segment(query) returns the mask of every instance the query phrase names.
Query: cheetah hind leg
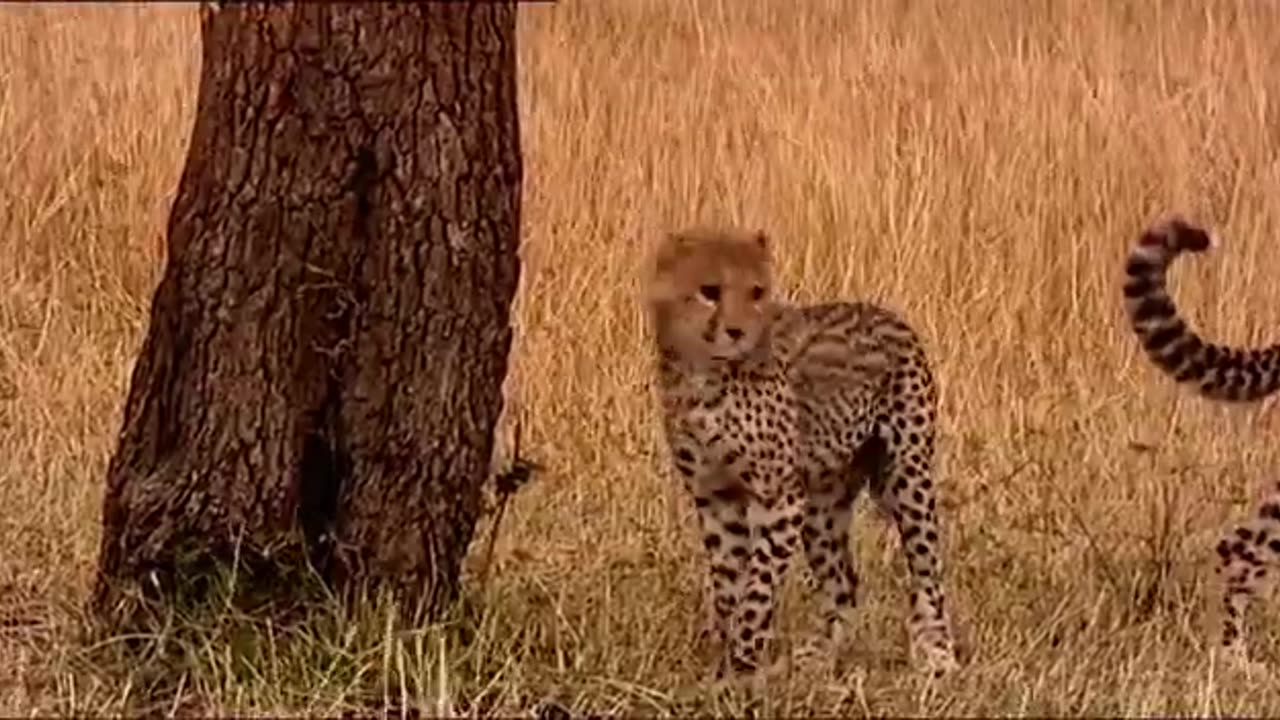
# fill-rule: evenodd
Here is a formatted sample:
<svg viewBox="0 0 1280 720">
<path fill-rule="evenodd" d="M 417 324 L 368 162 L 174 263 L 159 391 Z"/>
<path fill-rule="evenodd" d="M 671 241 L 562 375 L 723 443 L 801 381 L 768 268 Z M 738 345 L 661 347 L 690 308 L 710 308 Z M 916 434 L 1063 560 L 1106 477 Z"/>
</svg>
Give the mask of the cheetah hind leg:
<svg viewBox="0 0 1280 720">
<path fill-rule="evenodd" d="M 887 440 L 875 494 L 882 511 L 895 518 L 910 577 L 910 618 L 908 624 L 913 659 L 923 670 L 936 677 L 949 673 L 958 667 L 942 581 L 943 564 L 940 549 L 940 531 L 936 513 L 936 501 L 932 478 L 932 435 L 927 429 L 914 434 L 914 445 L 903 435 L 899 444 Z"/>
<path fill-rule="evenodd" d="M 1220 648 L 1231 664 L 1251 670 L 1255 663 L 1249 659 L 1244 633 L 1244 617 L 1253 600 L 1262 592 L 1270 579 L 1268 575 L 1280 565 L 1280 492 L 1276 492 L 1262 502 L 1255 518 L 1239 525 L 1223 536 L 1217 547 L 1219 562 L 1217 570 L 1223 581 Z"/>
</svg>

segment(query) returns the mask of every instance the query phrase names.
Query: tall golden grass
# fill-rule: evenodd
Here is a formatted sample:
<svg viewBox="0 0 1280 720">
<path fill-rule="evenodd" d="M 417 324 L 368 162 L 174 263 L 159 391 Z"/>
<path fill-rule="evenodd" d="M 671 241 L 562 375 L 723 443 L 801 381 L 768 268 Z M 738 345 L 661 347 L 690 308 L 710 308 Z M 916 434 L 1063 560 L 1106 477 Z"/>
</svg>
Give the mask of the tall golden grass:
<svg viewBox="0 0 1280 720">
<path fill-rule="evenodd" d="M 1225 247 L 1177 270 L 1176 293 L 1185 312 L 1205 333 L 1232 343 L 1260 343 L 1280 325 L 1280 284 L 1272 274 L 1280 209 L 1280 6 L 1264 1 L 1072 0 L 729 2 L 725 0 L 572 0 L 521 8 L 520 49 L 525 176 L 524 268 L 506 433 L 518 418 L 525 450 L 549 468 L 506 515 L 487 586 L 473 589 L 466 630 L 395 628 L 370 615 L 290 630 L 223 616 L 186 629 L 181 653 L 111 663 L 110 642 L 90 648 L 75 630 L 96 557 L 102 477 L 163 252 L 163 230 L 191 126 L 200 53 L 193 5 L 9 5 L 0 10 L 0 668 L 0 715 L 188 710 L 220 714 L 325 713 L 372 706 L 480 713 L 523 713 L 544 697 L 579 711 L 646 713 L 741 711 L 702 683 L 709 662 L 692 645 L 701 568 L 687 499 L 668 473 L 647 381 L 650 365 L 636 295 L 643 246 L 663 230 L 700 221 L 763 226 L 777 239 L 781 281 L 796 299 L 861 296 L 901 309 L 929 340 L 944 390 L 941 476 L 950 592 L 966 667 L 932 686 L 905 668 L 903 564 L 885 525 L 862 513 L 857 554 L 866 580 L 851 642 L 834 663 L 803 665 L 771 686 L 766 714 L 1160 715 L 1280 713 L 1276 675 L 1249 677 L 1208 660 L 1217 594 L 1211 555 L 1214 537 L 1276 465 L 1278 442 L 1266 409 L 1217 407 L 1176 390 L 1140 357 L 1120 312 L 1119 274 L 1126 247 L 1143 225 L 1165 210 L 1182 210 L 1220 229 Z M 814 600 L 796 584 L 786 596 L 782 647 L 815 631 Z M 1251 618 L 1259 656 L 1275 655 L 1276 608 L 1264 606 Z"/>
</svg>

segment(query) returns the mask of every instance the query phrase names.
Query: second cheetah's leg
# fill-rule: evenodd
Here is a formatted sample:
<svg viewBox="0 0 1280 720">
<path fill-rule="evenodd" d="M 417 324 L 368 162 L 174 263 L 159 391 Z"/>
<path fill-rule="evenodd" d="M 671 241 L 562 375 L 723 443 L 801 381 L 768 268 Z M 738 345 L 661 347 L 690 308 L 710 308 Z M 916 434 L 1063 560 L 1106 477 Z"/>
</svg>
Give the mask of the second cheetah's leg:
<svg viewBox="0 0 1280 720">
<path fill-rule="evenodd" d="M 1221 647 L 1238 661 L 1247 661 L 1247 649 L 1243 633 L 1244 616 L 1253 599 L 1261 592 L 1270 572 L 1280 565 L 1280 492 L 1265 499 L 1259 508 L 1257 517 L 1238 526 L 1224 536 L 1217 546 L 1220 563 L 1217 569 L 1224 582 L 1222 612 Z"/>
<path fill-rule="evenodd" d="M 885 428 L 885 453 L 878 485 L 880 503 L 897 523 L 910 575 L 910 596 L 911 614 L 908 626 L 913 651 L 924 663 L 926 669 L 938 675 L 956 667 L 953 641 L 941 579 L 943 567 L 940 551 L 940 537 L 932 475 L 934 432 L 932 425 L 925 423 L 908 427 Z"/>
<path fill-rule="evenodd" d="M 843 614 L 856 605 L 856 594 L 859 582 L 848 543 L 848 531 L 852 516 L 852 505 L 860 486 L 846 482 L 846 477 L 833 473 L 813 474 L 808 486 L 806 511 L 802 534 L 807 558 L 814 580 L 822 593 L 822 615 L 828 639 L 838 644 L 843 637 L 844 623 Z"/>
</svg>

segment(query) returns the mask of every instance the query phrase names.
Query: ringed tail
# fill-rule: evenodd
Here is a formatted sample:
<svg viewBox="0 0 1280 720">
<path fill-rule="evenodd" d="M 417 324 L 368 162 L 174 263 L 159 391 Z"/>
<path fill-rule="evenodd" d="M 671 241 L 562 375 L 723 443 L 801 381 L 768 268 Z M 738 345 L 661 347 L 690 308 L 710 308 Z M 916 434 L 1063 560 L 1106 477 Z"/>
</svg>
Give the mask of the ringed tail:
<svg viewBox="0 0 1280 720">
<path fill-rule="evenodd" d="M 1124 305 L 1133 330 L 1149 358 L 1179 383 L 1191 386 L 1201 395 L 1214 400 L 1232 402 L 1257 401 L 1280 389 L 1280 343 L 1263 348 L 1237 348 L 1206 342 L 1182 319 L 1167 289 L 1166 279 L 1169 266 L 1181 252 L 1202 253 L 1214 245 L 1214 237 L 1208 232 L 1175 216 L 1158 221 L 1145 230 L 1129 253 L 1125 267 Z"/>
</svg>

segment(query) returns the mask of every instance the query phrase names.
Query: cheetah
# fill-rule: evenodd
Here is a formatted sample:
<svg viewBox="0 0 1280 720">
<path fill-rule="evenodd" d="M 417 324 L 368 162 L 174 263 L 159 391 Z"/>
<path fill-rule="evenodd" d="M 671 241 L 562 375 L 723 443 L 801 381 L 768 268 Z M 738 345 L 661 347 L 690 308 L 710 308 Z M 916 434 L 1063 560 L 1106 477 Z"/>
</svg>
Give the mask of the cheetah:
<svg viewBox="0 0 1280 720">
<path fill-rule="evenodd" d="M 943 586 L 939 520 L 933 475 L 937 390 L 920 338 L 893 312 L 861 301 L 792 306 L 774 298 L 770 239 L 763 231 L 697 227 L 665 235 L 653 252 L 645 300 L 657 356 L 657 382 L 666 440 L 674 467 L 692 497 L 710 571 L 704 575 L 705 634 L 719 640 L 722 650 L 716 677 L 760 671 L 774 632 L 775 595 L 800 542 L 821 595 L 825 642 L 839 643 L 859 582 L 847 541 L 853 506 L 864 487 L 897 526 L 910 575 L 908 635 L 916 664 L 937 677 L 957 667 Z"/>
<path fill-rule="evenodd" d="M 1124 304 L 1133 330 L 1151 361 L 1180 384 L 1191 386 L 1201 395 L 1212 400 L 1236 403 L 1260 400 L 1280 389 L 1280 344 L 1264 348 L 1237 348 L 1205 342 L 1181 317 L 1166 288 L 1167 268 L 1181 252 L 1201 253 L 1216 243 L 1213 235 L 1179 217 L 1170 215 L 1147 228 L 1129 253 L 1125 267 Z M 1216 571 L 1223 581 L 1220 647 L 1237 662 L 1249 663 L 1243 633 L 1243 616 L 1256 595 L 1261 591 L 1268 572 L 1280 563 L 1280 483 L 1268 489 L 1253 518 L 1226 531 L 1216 546 L 1218 561 Z"/>
</svg>

